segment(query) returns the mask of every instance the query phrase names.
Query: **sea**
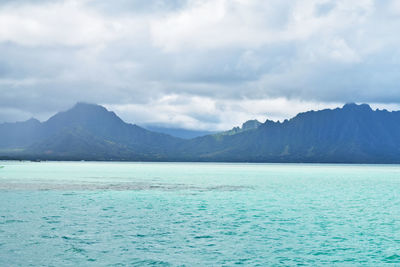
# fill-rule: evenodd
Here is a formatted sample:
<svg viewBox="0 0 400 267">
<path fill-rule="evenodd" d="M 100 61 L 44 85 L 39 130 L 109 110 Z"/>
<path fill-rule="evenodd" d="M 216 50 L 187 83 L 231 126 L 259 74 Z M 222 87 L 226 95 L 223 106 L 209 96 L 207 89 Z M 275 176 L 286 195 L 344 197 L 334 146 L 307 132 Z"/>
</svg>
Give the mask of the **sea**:
<svg viewBox="0 0 400 267">
<path fill-rule="evenodd" d="M 64 162 L 32 162 L 2 161 L 0 166 L 0 266 L 259 266 L 400 266 L 400 165 L 269 164 L 183 163 Z"/>
</svg>

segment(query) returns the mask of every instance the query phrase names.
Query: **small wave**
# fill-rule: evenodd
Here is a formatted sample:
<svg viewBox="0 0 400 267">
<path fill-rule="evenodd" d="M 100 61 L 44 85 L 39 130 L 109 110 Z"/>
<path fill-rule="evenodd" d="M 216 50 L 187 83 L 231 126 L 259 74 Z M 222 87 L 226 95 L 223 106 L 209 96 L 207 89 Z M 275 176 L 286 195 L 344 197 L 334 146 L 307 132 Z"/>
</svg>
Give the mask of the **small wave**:
<svg viewBox="0 0 400 267">
<path fill-rule="evenodd" d="M 67 252 L 72 252 L 81 254 L 85 254 L 87 251 L 84 249 L 73 246 L 69 249 L 65 250 Z"/>
<path fill-rule="evenodd" d="M 394 255 L 389 256 L 384 259 L 385 262 L 390 263 L 400 263 L 400 255 L 396 254 L 392 254 Z"/>
<path fill-rule="evenodd" d="M 146 237 L 146 235 L 140 234 L 136 234 L 136 237 Z"/>
<path fill-rule="evenodd" d="M 146 266 L 171 266 L 171 264 L 167 262 L 163 261 L 155 260 L 137 260 L 133 262 L 132 261 L 132 265 L 139 266 L 145 265 Z"/>
<path fill-rule="evenodd" d="M 5 223 L 6 224 L 16 223 L 20 223 L 25 222 L 23 220 L 15 219 L 8 219 L 10 220 L 6 220 Z"/>
<path fill-rule="evenodd" d="M 198 239 L 207 239 L 214 238 L 212 236 L 208 235 L 204 235 L 200 236 L 196 236 L 193 238 Z"/>
<path fill-rule="evenodd" d="M 56 235 L 40 235 L 41 238 L 46 239 L 54 239 L 59 237 Z"/>
</svg>

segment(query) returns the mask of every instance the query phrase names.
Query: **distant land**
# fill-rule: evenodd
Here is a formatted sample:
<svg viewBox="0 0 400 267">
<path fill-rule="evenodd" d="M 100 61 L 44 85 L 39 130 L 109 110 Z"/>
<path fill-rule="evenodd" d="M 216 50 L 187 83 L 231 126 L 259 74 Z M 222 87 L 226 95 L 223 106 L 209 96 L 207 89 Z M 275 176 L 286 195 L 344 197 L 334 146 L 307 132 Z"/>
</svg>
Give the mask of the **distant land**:
<svg viewBox="0 0 400 267">
<path fill-rule="evenodd" d="M 241 127 L 237 127 L 225 132 L 202 135 L 200 130 L 189 133 L 173 133 L 171 129 L 144 128 L 134 124 L 125 123 L 114 113 L 99 105 L 83 103 L 79 103 L 70 109 L 56 114 L 44 122 L 33 119 L 23 122 L 0 124 L 0 160 L 87 160 L 110 161 L 188 161 L 211 162 L 282 162 L 299 163 L 303 162 L 314 163 L 400 163 L 400 111 L 374 110 L 367 104 L 358 105 L 353 103 L 347 104 L 340 108 L 305 112 L 283 122 L 267 120 L 263 123 L 253 120 L 244 123 Z"/>
<path fill-rule="evenodd" d="M 146 125 L 142 127 L 150 131 L 162 133 L 177 137 L 184 139 L 190 139 L 198 137 L 217 133 L 218 132 L 199 130 L 192 130 L 180 128 L 176 128 L 166 127 L 154 125 Z"/>
</svg>

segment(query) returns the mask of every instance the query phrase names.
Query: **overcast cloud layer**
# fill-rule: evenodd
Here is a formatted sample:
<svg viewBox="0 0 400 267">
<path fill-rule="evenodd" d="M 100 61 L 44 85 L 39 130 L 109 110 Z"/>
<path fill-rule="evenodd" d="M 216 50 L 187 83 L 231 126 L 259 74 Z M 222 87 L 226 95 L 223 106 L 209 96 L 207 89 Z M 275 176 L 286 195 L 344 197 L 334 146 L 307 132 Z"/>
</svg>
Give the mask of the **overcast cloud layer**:
<svg viewBox="0 0 400 267">
<path fill-rule="evenodd" d="M 346 102 L 368 102 L 378 107 L 399 108 L 400 96 L 400 0 L 386 0 L 331 1 L 323 0 L 177 0 L 171 1 L 143 0 L 67 0 L 43 1 L 14 0 L 0 2 L 0 121 L 23 120 L 33 116 L 43 120 L 55 112 L 68 108 L 78 101 L 98 103 L 116 111 L 124 120 L 139 124 L 155 124 L 204 129 L 227 129 L 248 119 L 284 119 L 304 110 L 338 106 Z"/>
</svg>

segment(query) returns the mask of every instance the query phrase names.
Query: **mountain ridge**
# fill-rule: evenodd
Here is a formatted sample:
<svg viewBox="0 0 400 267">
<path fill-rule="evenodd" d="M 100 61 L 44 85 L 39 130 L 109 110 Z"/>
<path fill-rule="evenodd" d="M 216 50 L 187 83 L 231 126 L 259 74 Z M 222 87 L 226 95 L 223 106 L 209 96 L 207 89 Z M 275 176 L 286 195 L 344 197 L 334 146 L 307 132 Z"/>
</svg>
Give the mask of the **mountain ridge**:
<svg viewBox="0 0 400 267">
<path fill-rule="evenodd" d="M 283 122 L 267 120 L 263 123 L 253 120 L 244 123 L 241 128 L 237 127 L 225 132 L 198 137 L 186 140 L 161 133 L 153 132 L 134 124 L 125 123 L 114 113 L 99 105 L 84 103 L 78 103 L 70 109 L 56 114 L 43 123 L 33 119 L 24 122 L 0 124 L 0 158 L 5 159 L 81 160 L 163 161 L 206 161 L 229 162 L 310 162 L 333 163 L 400 163 L 400 111 L 374 110 L 367 104 L 360 105 L 349 103 L 340 108 L 303 112 Z"/>
</svg>

